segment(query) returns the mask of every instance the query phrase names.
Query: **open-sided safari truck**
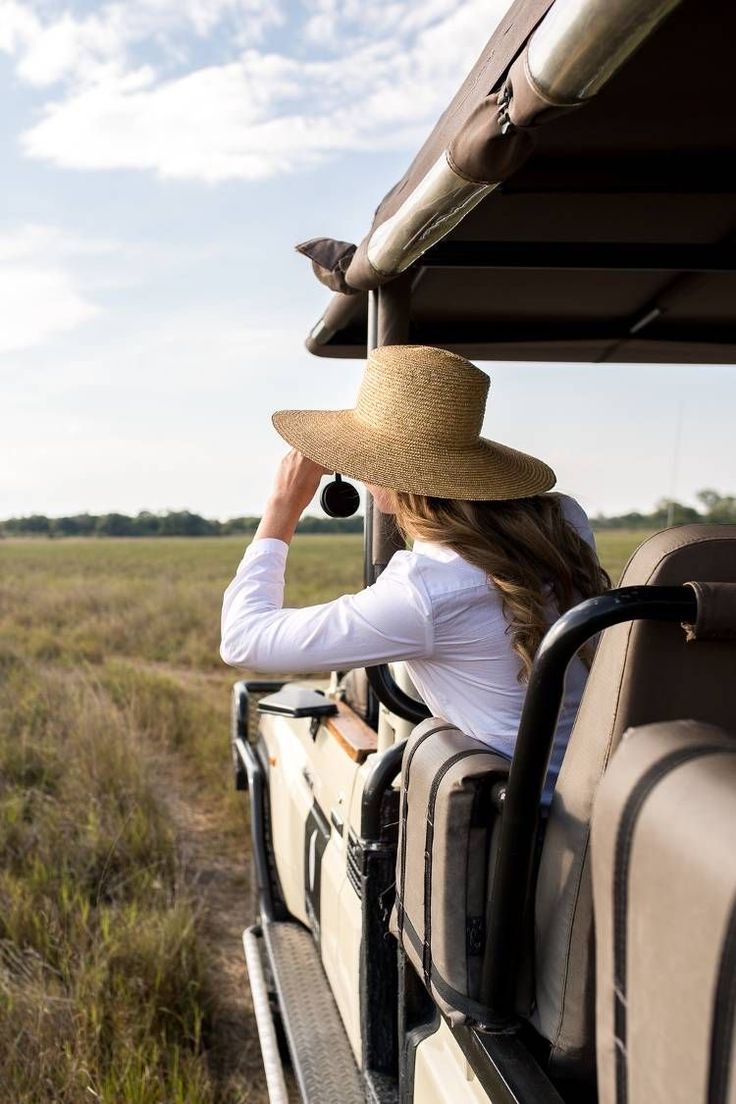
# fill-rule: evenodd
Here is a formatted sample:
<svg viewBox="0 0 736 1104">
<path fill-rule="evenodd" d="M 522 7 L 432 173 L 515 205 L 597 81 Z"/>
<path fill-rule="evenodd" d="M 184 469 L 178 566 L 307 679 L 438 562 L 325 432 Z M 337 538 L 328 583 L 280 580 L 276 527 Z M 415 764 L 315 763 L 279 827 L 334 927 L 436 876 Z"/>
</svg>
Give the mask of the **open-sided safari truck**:
<svg viewBox="0 0 736 1104">
<path fill-rule="evenodd" d="M 233 743 L 236 784 L 248 792 L 259 913 L 243 938 L 272 1102 L 286 1100 L 282 1068 L 288 1053 L 303 1101 L 532 1104 L 572 1101 L 607 1104 L 730 1104 L 736 1101 L 736 527 L 693 525 L 658 533 L 635 551 L 617 588 L 566 613 L 548 632 L 531 675 L 513 762 L 470 742 L 419 703 L 400 665 L 377 667 L 330 684 L 238 682 L 234 691 Z M 479 360 L 733 363 L 736 352 L 736 96 L 736 6 L 730 0 L 517 0 L 501 19 L 477 63 L 402 179 L 381 203 L 361 246 L 319 238 L 300 247 L 334 296 L 307 341 L 317 356 L 363 357 L 367 346 L 407 341 L 444 346 Z M 567 664 L 583 642 L 602 634 L 549 813 L 541 815 L 540 796 Z M 397 546 L 394 528 L 367 502 L 364 576 L 370 584 Z"/>
</svg>

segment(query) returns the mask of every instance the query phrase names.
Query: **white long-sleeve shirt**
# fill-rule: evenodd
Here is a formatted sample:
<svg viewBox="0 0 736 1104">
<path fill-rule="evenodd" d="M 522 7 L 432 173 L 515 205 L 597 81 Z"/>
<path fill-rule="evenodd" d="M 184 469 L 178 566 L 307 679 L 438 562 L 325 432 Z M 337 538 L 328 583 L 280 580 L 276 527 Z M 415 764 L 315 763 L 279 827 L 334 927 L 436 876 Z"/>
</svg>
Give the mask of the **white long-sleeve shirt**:
<svg viewBox="0 0 736 1104">
<path fill-rule="evenodd" d="M 262 538 L 250 543 L 223 600 L 221 656 L 226 663 L 263 672 L 341 670 L 403 659 L 414 683 L 432 713 L 448 720 L 469 735 L 511 756 L 513 752 L 526 686 L 518 680 L 520 660 L 512 648 L 500 593 L 481 570 L 444 545 L 416 540 L 411 551 L 398 551 L 373 586 L 319 605 L 293 609 L 283 609 L 284 575 L 289 545 L 275 538 Z M 556 776 L 586 680 L 586 667 L 577 658 L 571 663 L 551 762 L 549 784 Z M 595 548 L 588 517 L 574 499 L 560 494 L 565 518 Z"/>
</svg>

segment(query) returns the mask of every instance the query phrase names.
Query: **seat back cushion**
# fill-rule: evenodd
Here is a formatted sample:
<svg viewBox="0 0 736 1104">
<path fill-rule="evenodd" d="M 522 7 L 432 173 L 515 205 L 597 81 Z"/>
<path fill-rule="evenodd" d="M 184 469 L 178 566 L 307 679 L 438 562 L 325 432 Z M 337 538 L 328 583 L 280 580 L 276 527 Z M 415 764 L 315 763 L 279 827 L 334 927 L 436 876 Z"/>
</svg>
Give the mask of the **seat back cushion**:
<svg viewBox="0 0 736 1104">
<path fill-rule="evenodd" d="M 736 1104 L 735 1036 L 736 997 L 736 735 L 691 720 L 645 726 L 627 732 L 599 788 L 592 817 L 591 846 L 596 939 L 598 1104 Z"/>
<path fill-rule="evenodd" d="M 736 709 L 736 641 L 687 641 L 683 630 L 675 624 L 642 621 L 625 623 L 605 631 L 600 641 L 558 779 L 541 856 L 535 903 L 535 970 L 536 1005 L 532 1022 L 551 1045 L 551 1061 L 560 1073 L 586 1078 L 595 1067 L 594 956 L 591 875 L 588 849 L 591 812 L 598 784 L 624 731 L 633 726 L 667 720 L 696 719 L 730 729 Z M 657 533 L 635 550 L 618 585 L 680 585 L 690 580 L 736 582 L 736 526 L 688 525 Z"/>
<path fill-rule="evenodd" d="M 396 879 L 396 901 L 389 927 L 443 1013 L 455 1024 L 470 1020 L 482 1024 L 487 1017 L 480 995 L 489 868 L 488 857 L 492 827 L 492 787 L 507 780 L 510 760 L 440 718 L 428 718 L 413 730 L 403 754 Z"/>
</svg>

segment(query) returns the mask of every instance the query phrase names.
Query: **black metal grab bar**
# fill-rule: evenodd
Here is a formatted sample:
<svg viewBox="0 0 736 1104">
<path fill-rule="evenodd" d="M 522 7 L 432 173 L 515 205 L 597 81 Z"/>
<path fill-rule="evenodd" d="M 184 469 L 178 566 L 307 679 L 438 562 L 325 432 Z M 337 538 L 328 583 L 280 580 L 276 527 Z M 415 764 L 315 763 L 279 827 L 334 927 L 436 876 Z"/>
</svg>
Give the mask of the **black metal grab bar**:
<svg viewBox="0 0 736 1104">
<path fill-rule="evenodd" d="M 259 912 L 262 919 L 270 921 L 275 918 L 273 895 L 264 835 L 266 816 L 265 808 L 267 784 L 265 772 L 257 754 L 251 745 L 238 737 L 235 742 L 235 750 L 247 773 L 250 798 L 250 820 L 253 861 L 259 904 Z"/>
<path fill-rule="evenodd" d="M 417 724 L 432 715 L 426 705 L 406 693 L 398 684 L 393 677 L 388 665 L 380 665 L 366 668 L 366 676 L 369 684 L 379 700 L 389 710 L 401 718 Z"/>
<path fill-rule="evenodd" d="M 381 832 L 380 812 L 383 800 L 400 771 L 406 743 L 405 739 L 394 744 L 374 757 L 375 761 L 373 769 L 364 787 L 361 803 L 361 826 L 360 831 L 361 839 L 366 842 L 375 842 L 379 840 Z"/>
<path fill-rule="evenodd" d="M 254 869 L 261 917 L 266 920 L 275 919 L 274 902 L 265 841 L 266 803 L 267 779 L 260 759 L 250 740 L 248 731 L 250 700 L 250 695 L 277 691 L 285 684 L 279 680 L 240 680 L 233 685 L 233 730 L 231 737 L 236 788 L 250 791 L 250 829 Z"/>
<path fill-rule="evenodd" d="M 682 586 L 633 586 L 615 589 L 571 608 L 552 626 L 542 641 L 531 671 L 504 801 L 483 967 L 483 1002 L 498 1019 L 513 1018 L 516 977 L 525 929 L 524 921 L 532 877 L 541 797 L 563 696 L 565 677 L 570 661 L 585 642 L 602 630 L 623 622 L 643 619 L 670 622 L 695 621 L 696 601 L 693 588 Z"/>
</svg>

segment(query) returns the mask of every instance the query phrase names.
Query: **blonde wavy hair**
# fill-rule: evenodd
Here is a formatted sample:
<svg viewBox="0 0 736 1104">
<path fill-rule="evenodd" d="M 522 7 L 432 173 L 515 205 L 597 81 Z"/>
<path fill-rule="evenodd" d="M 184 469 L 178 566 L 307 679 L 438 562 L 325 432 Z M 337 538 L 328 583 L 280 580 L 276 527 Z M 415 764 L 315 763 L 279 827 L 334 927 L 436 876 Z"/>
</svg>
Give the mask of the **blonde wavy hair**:
<svg viewBox="0 0 736 1104">
<path fill-rule="evenodd" d="M 582 600 L 598 595 L 611 586 L 610 577 L 600 565 L 594 551 L 563 516 L 561 499 L 557 493 L 545 493 L 533 497 L 503 501 L 476 501 L 443 499 L 394 491 L 396 521 L 404 535 L 448 546 L 470 563 L 483 570 L 501 594 L 512 645 L 521 662 L 519 681 L 527 681 L 536 652 L 550 624 L 550 601 L 554 603 L 557 617 Z M 579 653 L 589 667 L 593 650 L 588 646 Z"/>
</svg>

